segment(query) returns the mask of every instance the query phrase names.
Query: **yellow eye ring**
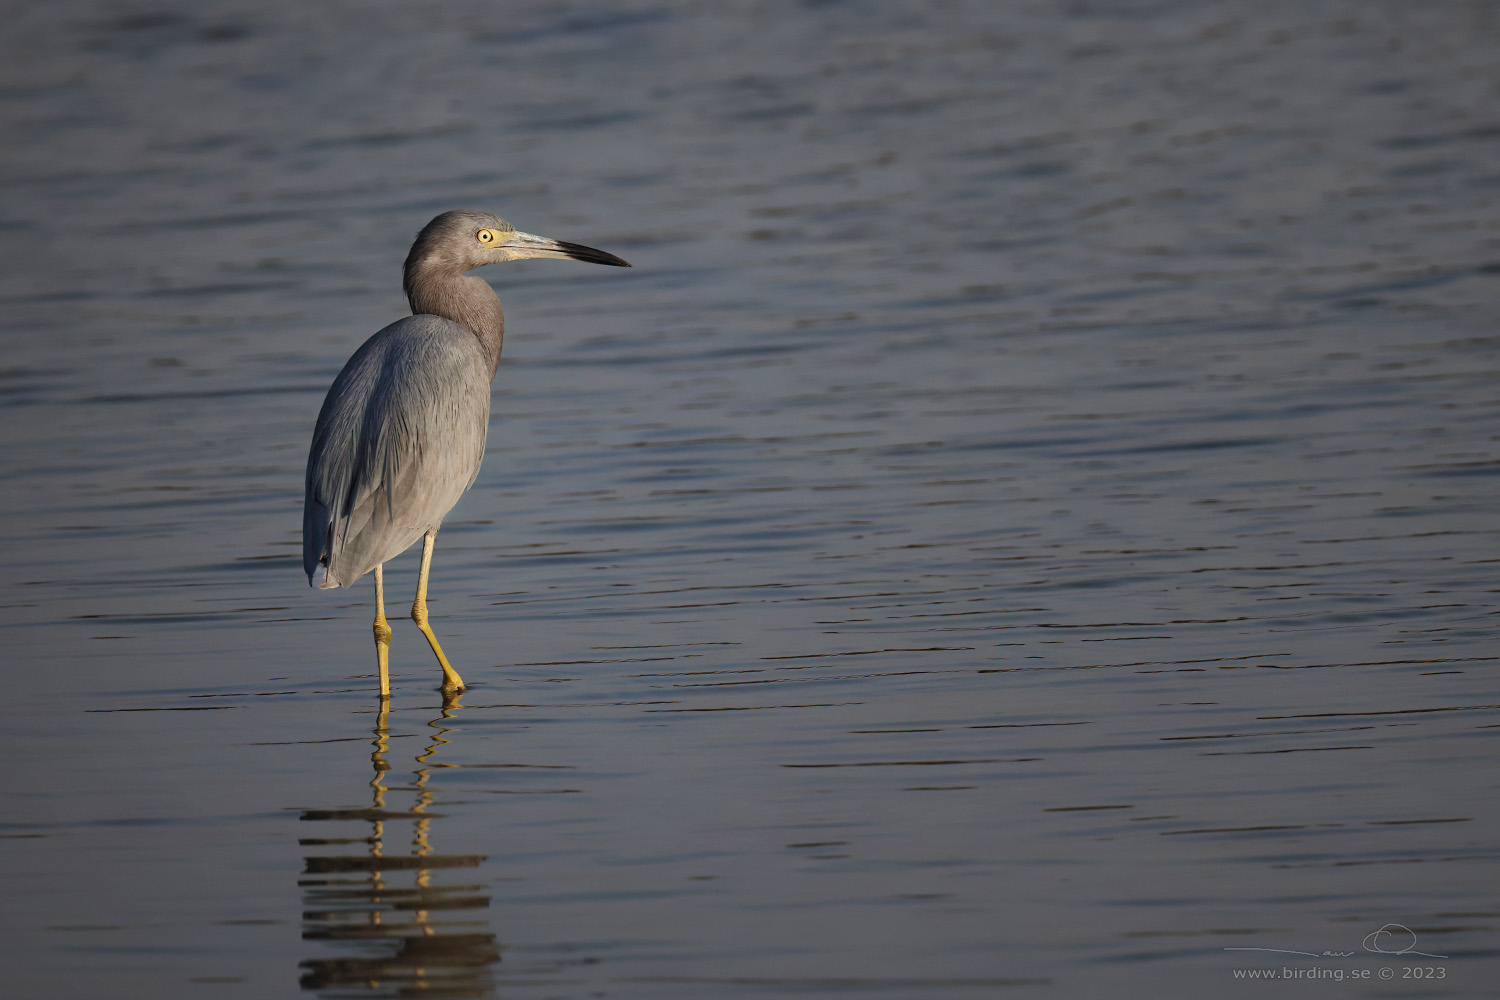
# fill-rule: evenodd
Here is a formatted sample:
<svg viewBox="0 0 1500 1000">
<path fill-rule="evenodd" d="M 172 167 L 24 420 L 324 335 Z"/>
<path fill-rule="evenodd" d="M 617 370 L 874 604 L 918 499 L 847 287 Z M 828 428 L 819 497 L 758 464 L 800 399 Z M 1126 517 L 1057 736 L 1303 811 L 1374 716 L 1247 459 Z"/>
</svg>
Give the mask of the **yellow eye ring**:
<svg viewBox="0 0 1500 1000">
<path fill-rule="evenodd" d="M 499 235 L 494 229 L 482 229 L 477 233 L 477 238 L 480 243 L 486 246 L 491 246 L 499 243 Z"/>
</svg>

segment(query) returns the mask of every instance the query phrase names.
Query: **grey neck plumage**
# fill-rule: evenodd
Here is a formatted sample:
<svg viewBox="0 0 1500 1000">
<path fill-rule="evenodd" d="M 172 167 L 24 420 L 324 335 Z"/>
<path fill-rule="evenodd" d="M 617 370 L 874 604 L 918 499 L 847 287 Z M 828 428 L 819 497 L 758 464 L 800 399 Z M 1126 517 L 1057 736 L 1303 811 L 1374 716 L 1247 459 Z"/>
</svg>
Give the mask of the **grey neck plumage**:
<svg viewBox="0 0 1500 1000">
<path fill-rule="evenodd" d="M 403 284 L 413 315 L 431 314 L 457 322 L 475 335 L 488 362 L 492 381 L 498 367 L 504 335 L 504 315 L 500 301 L 489 284 L 480 278 L 462 273 L 452 264 L 438 257 L 418 254 L 422 248 L 420 241 L 406 261 Z"/>
</svg>

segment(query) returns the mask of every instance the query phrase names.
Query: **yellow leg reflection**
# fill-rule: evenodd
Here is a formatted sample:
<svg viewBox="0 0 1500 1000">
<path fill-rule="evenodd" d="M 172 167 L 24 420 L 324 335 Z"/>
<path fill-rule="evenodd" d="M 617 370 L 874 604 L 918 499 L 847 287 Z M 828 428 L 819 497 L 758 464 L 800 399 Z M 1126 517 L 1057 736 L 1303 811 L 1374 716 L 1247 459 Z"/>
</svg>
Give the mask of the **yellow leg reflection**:
<svg viewBox="0 0 1500 1000">
<path fill-rule="evenodd" d="M 449 707 L 427 723 L 432 732 L 410 769 L 411 779 L 386 782 L 408 767 L 391 767 L 388 704 L 381 702 L 373 733 L 369 806 L 351 806 L 340 792 L 332 792 L 342 804 L 335 808 L 302 810 L 301 820 L 326 824 L 299 838 L 306 862 L 298 883 L 303 893 L 303 938 L 315 952 L 300 963 L 302 988 L 322 996 L 492 997 L 495 986 L 490 968 L 502 958 L 490 925 L 488 886 L 477 879 L 485 856 L 441 853 L 435 846 L 445 814 L 430 811 L 437 799 L 428 779 L 448 765 L 436 759 L 457 733 Z M 395 833 L 409 821 L 413 824 L 410 850 L 400 849 Z"/>
<path fill-rule="evenodd" d="M 373 628 L 377 657 L 381 699 L 389 698 L 389 683 L 388 652 L 392 631 L 384 613 L 382 565 L 377 565 L 374 570 L 375 600 L 376 607 Z"/>
<path fill-rule="evenodd" d="M 441 688 L 444 692 L 451 694 L 463 691 L 465 687 L 463 680 L 450 664 L 428 622 L 426 599 L 429 569 L 434 546 L 436 530 L 425 533 L 424 537 L 418 584 L 411 614 L 412 618 L 427 639 L 442 668 L 444 676 Z"/>
</svg>

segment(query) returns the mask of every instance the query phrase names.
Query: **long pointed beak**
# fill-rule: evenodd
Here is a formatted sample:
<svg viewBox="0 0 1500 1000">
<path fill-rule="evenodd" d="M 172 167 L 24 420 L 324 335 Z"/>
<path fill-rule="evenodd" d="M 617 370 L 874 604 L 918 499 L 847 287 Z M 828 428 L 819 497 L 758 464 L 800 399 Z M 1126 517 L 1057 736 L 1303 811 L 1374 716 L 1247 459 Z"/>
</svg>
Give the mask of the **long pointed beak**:
<svg viewBox="0 0 1500 1000">
<path fill-rule="evenodd" d="M 629 263 L 617 256 L 594 248 L 520 232 L 516 232 L 497 249 L 505 251 L 510 259 L 535 258 L 553 258 L 570 259 L 604 265 L 631 267 Z"/>
</svg>

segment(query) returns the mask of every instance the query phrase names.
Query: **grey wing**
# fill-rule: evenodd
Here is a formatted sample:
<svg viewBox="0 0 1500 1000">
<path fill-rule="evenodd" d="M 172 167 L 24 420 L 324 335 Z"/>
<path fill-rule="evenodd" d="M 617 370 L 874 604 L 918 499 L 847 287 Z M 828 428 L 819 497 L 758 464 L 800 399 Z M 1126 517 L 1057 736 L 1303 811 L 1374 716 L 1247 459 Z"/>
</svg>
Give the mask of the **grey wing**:
<svg viewBox="0 0 1500 1000">
<path fill-rule="evenodd" d="M 435 316 L 412 316 L 384 328 L 355 353 L 331 387 L 318 418 L 308 461 L 304 515 L 304 566 L 311 582 L 323 588 L 349 585 L 375 567 L 403 551 L 428 531 L 435 529 L 479 473 L 489 415 L 490 372 L 476 338 L 462 326 Z"/>
</svg>

